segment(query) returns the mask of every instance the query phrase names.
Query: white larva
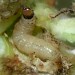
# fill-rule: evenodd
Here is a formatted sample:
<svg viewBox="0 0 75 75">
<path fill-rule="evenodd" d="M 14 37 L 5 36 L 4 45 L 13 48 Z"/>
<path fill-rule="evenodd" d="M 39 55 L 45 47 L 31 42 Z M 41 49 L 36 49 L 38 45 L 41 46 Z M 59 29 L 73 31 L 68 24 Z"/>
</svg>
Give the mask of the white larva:
<svg viewBox="0 0 75 75">
<path fill-rule="evenodd" d="M 25 19 L 22 17 L 20 21 L 16 24 L 13 34 L 13 39 L 15 44 L 20 51 L 24 53 L 30 55 L 28 54 L 35 53 L 36 56 L 42 58 L 42 59 L 57 60 L 60 56 L 59 52 L 56 48 L 51 45 L 52 44 L 45 41 L 42 39 L 40 39 L 31 35 L 31 33 L 35 25 L 35 17 L 34 17 L 31 19 Z"/>
</svg>

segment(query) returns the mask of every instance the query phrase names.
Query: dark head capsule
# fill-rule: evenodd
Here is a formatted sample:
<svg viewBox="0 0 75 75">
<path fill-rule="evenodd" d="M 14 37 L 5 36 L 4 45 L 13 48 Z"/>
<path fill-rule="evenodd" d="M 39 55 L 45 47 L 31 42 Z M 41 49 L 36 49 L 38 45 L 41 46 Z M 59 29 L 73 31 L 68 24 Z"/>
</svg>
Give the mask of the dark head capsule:
<svg viewBox="0 0 75 75">
<path fill-rule="evenodd" d="M 31 19 L 34 15 L 33 9 L 32 11 L 30 8 L 28 8 L 24 7 L 23 10 L 23 15 L 25 19 Z"/>
</svg>

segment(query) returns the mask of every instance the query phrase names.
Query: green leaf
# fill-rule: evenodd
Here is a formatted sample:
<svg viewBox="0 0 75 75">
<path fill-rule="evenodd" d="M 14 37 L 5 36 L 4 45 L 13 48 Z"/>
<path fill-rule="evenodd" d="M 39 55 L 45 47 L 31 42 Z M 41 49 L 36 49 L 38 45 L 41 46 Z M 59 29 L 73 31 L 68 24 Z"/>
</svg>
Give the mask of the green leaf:
<svg viewBox="0 0 75 75">
<path fill-rule="evenodd" d="M 56 8 L 59 9 L 66 8 L 70 8 L 72 5 L 73 0 L 56 0 L 57 2 Z"/>
<path fill-rule="evenodd" d="M 12 45 L 11 45 L 6 37 L 2 35 L 0 35 L 0 58 L 3 57 L 1 58 L 6 57 L 12 57 L 14 54 Z"/>
<path fill-rule="evenodd" d="M 50 27 L 50 28 L 52 32 L 54 36 L 55 34 L 55 37 L 61 40 L 66 41 L 74 45 L 75 45 L 75 18 L 66 18 L 64 19 L 60 19 L 59 21 L 59 18 L 56 22 L 55 20 L 55 24 L 54 22 Z"/>
<path fill-rule="evenodd" d="M 4 33 L 8 28 L 15 24 L 15 23 L 19 18 L 21 15 L 21 13 L 20 10 L 17 14 L 10 17 L 1 21 L 0 24 L 0 34 Z"/>
</svg>

